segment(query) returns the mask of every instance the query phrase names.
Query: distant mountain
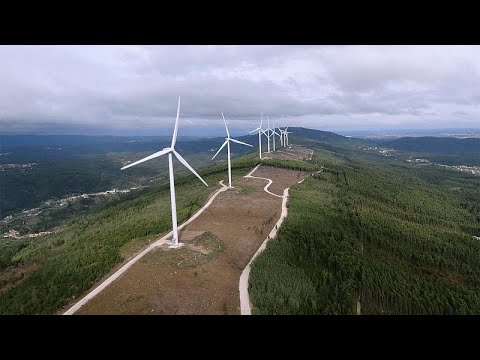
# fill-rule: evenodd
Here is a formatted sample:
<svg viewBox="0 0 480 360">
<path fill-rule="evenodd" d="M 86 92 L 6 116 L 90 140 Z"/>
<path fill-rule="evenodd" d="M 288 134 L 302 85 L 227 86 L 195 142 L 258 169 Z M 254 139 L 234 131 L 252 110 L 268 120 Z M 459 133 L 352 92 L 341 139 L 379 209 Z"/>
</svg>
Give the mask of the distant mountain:
<svg viewBox="0 0 480 360">
<path fill-rule="evenodd" d="M 301 127 L 290 127 L 288 130 L 292 132 L 289 138 L 299 137 L 313 140 L 336 143 L 337 142 L 341 142 L 350 141 L 351 138 L 344 136 L 331 132 L 305 128 Z"/>
<path fill-rule="evenodd" d="M 480 138 L 470 138 L 462 139 L 447 137 L 406 137 L 390 141 L 383 142 L 383 146 L 395 149 L 416 152 L 450 154 L 469 154 L 476 153 L 480 155 Z"/>
<path fill-rule="evenodd" d="M 331 132 L 311 129 L 300 127 L 291 127 L 287 130 L 292 133 L 289 135 L 290 143 L 299 145 L 312 146 L 336 153 L 354 150 L 360 145 L 366 144 L 365 140 L 344 136 Z"/>
<path fill-rule="evenodd" d="M 0 135 L 0 163 L 11 163 L 32 162 L 42 160 L 54 160 L 70 158 L 77 155 L 89 155 L 122 152 L 134 153 L 152 151 L 157 151 L 170 145 L 171 137 L 167 136 L 124 137 L 118 136 L 94 136 L 72 135 L 53 135 L 49 136 L 37 135 Z M 208 152 L 213 148 L 217 149 L 223 142 L 225 138 L 201 139 L 190 137 L 184 137 L 178 136 L 177 149 L 186 152 Z M 232 151 L 236 153 L 244 153 L 250 149 L 240 145 L 233 144 Z M 255 146 L 255 136 L 237 137 Z"/>
<path fill-rule="evenodd" d="M 480 138 L 480 129 L 468 128 L 449 128 L 447 129 L 389 129 L 367 130 L 342 130 L 337 133 L 345 135 L 351 135 L 351 136 L 363 139 L 370 139 L 390 141 L 400 138 L 411 137 L 449 137 L 465 139 L 466 138 Z"/>
<path fill-rule="evenodd" d="M 80 135 L 0 135 L 0 150 L 6 150 L 24 147 L 47 146 L 53 147 L 64 146 L 86 145 L 129 144 L 160 142 L 170 141 L 171 137 L 169 136 L 96 136 Z M 190 141 L 198 139 L 198 137 L 186 136 L 179 136 L 177 140 Z"/>
</svg>

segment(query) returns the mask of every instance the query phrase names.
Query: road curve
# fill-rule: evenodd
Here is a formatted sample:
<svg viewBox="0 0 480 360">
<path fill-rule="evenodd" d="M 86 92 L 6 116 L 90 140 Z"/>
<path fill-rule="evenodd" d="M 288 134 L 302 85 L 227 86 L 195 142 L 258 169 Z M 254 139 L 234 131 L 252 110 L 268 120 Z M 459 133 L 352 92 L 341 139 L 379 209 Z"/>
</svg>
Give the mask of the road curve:
<svg viewBox="0 0 480 360">
<path fill-rule="evenodd" d="M 283 197 L 280 195 L 275 194 L 269 191 L 268 188 L 272 183 L 273 182 L 272 180 L 268 178 L 258 177 L 252 176 L 251 174 L 256 171 L 261 164 L 259 164 L 248 174 L 245 176 L 243 177 L 248 178 L 252 178 L 266 180 L 268 181 L 267 185 L 264 187 L 264 191 L 271 195 L 281 198 Z"/>
<path fill-rule="evenodd" d="M 255 178 L 267 180 L 270 182 L 265 186 L 264 191 L 270 194 L 275 196 L 282 197 L 282 210 L 281 215 L 279 219 L 267 237 L 261 245 L 257 251 L 251 259 L 243 271 L 240 277 L 239 285 L 240 299 L 240 309 L 241 315 L 251 315 L 251 305 L 248 290 L 249 276 L 253 260 L 266 248 L 267 242 L 276 236 L 278 230 L 286 217 L 288 213 L 287 204 L 289 193 L 289 187 L 284 190 L 283 197 L 272 193 L 266 189 L 271 185 L 272 181 L 271 179 L 255 177 L 250 175 L 261 165 L 259 165 L 254 169 L 247 175 L 245 177 Z M 301 183 L 305 180 L 303 179 L 297 183 Z"/>
<path fill-rule="evenodd" d="M 72 315 L 90 300 L 100 293 L 104 289 L 114 281 L 140 259 L 145 255 L 156 247 L 168 243 L 168 238 L 172 236 L 173 231 L 170 232 L 150 245 L 145 249 L 130 260 L 118 270 L 104 281 L 98 286 L 70 308 L 62 315 Z M 221 193 L 229 189 L 224 185 L 223 180 L 218 183 L 223 187 L 213 194 L 204 206 L 200 209 L 189 219 L 178 227 L 179 230 L 186 226 L 198 217 L 202 212 L 208 208 L 216 197 Z"/>
</svg>

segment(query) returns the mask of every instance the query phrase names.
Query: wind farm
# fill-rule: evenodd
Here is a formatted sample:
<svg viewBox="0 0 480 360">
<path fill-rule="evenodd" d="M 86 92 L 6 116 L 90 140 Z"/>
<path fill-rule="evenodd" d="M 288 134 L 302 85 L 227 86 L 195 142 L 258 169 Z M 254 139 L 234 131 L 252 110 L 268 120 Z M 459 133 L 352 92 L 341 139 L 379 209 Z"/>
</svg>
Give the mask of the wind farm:
<svg viewBox="0 0 480 360">
<path fill-rule="evenodd" d="M 113 191 L 105 192 L 113 199 L 100 208 L 77 218 L 71 223 L 30 239 L 11 232 L 10 244 L 28 244 L 13 259 L 18 264 L 1 272 L 2 282 L 14 287 L 0 291 L 0 313 L 116 314 L 379 314 L 386 309 L 391 313 L 478 313 L 475 297 L 449 285 L 454 278 L 449 273 L 445 283 L 436 282 L 423 273 L 414 273 L 410 264 L 385 262 L 383 245 L 390 240 L 381 232 L 402 219 L 391 216 L 411 204 L 411 194 L 423 201 L 430 217 L 444 226 L 454 223 L 457 215 L 473 230 L 454 231 L 456 251 L 474 248 L 478 243 L 475 220 L 465 217 L 467 209 L 459 209 L 443 196 L 442 184 L 425 184 L 427 174 L 430 179 L 448 179 L 449 183 L 464 187 L 469 196 L 461 199 L 475 212 L 475 187 L 466 187 L 465 179 L 475 185 L 475 176 L 416 164 L 400 152 L 395 152 L 395 157 L 360 140 L 328 132 L 291 126 L 268 115 L 264 123 L 260 112 L 260 123 L 250 136 L 232 136 L 233 120 L 222 117 L 225 136 L 207 141 L 182 141 L 178 134 L 182 132 L 182 115 L 179 102 L 172 135 L 148 150 L 117 155 L 117 176 L 157 174 L 153 184 L 126 193 Z M 429 291 L 439 300 L 433 308 L 426 296 L 417 296 L 415 305 L 409 298 L 375 297 L 389 290 L 392 283 L 406 292 L 436 286 Z M 420 228 L 433 239 L 449 244 L 452 235 L 420 222 L 425 218 L 420 208 L 410 212 L 418 221 L 413 229 Z M 406 245 L 399 250 L 419 252 L 415 242 L 419 234 L 408 232 L 399 239 Z M 164 161 L 163 155 L 188 162 L 186 166 L 173 168 L 173 162 Z M 456 254 L 445 248 L 445 255 L 437 254 L 441 260 L 457 261 Z M 367 226 L 378 242 L 373 243 L 361 235 Z M 410 257 L 408 261 L 420 263 L 431 271 L 440 271 L 433 265 Z M 415 281 L 396 280 L 396 273 L 416 276 Z M 207 165 L 199 166 L 197 148 L 204 146 L 203 158 Z M 84 206 L 89 199 L 82 196 L 73 196 L 78 199 L 74 209 Z M 255 147 L 266 140 L 270 129 L 270 153 L 265 143 L 261 152 Z M 475 264 L 476 256 L 465 256 L 460 264 Z M 364 264 L 365 278 L 357 279 L 358 264 Z M 272 129 L 281 136 L 274 149 Z M 367 190 L 376 194 L 377 201 L 371 203 Z M 376 218 L 382 218 L 384 228 L 376 228 Z M 393 208 L 389 199 L 401 193 Z M 447 296 L 454 296 L 460 300 L 451 304 Z M 450 214 L 444 213 L 440 204 L 448 206 Z M 33 218 L 36 213 L 29 212 L 22 219 Z M 339 297 L 324 295 L 340 291 Z M 314 282 L 306 274 L 318 276 Z M 449 191 L 454 200 L 459 194 Z M 27 296 L 33 288 L 36 296 Z M 405 185 L 405 179 L 416 185 Z M 211 124 L 218 124 L 218 117 Z"/>
<path fill-rule="evenodd" d="M 259 150 L 258 160 L 255 160 L 255 151 L 250 152 L 251 163 L 256 166 L 244 176 L 235 176 L 236 186 L 233 187 L 231 143 L 254 148 L 251 144 L 232 138 L 225 116 L 221 114 L 227 136 L 212 158 L 212 161 L 227 147 L 227 163 L 228 185 L 224 185 L 224 180 L 217 180 L 220 187 L 211 195 L 207 204 L 179 226 L 177 222 L 176 189 L 174 181 L 173 160 L 174 156 L 207 187 L 207 183 L 175 149 L 180 119 L 180 97 L 179 97 L 173 134 L 170 146 L 141 159 L 123 166 L 122 171 L 155 158 L 168 154 L 172 232 L 159 239 L 139 253 L 115 273 L 66 311 L 67 315 L 78 313 L 143 313 L 137 306 L 144 306 L 144 301 L 133 302 L 126 308 L 119 309 L 111 300 L 119 297 L 119 291 L 130 296 L 135 293 L 142 299 L 151 297 L 158 284 L 165 291 L 171 287 L 171 292 L 177 292 L 181 288 L 187 289 L 183 296 L 195 307 L 179 306 L 178 298 L 171 298 L 160 306 L 152 309 L 152 313 L 241 313 L 240 296 L 245 303 L 246 291 L 240 283 L 240 273 L 258 252 L 258 247 L 265 242 L 264 234 L 269 233 L 274 225 L 276 230 L 286 215 L 287 187 L 306 178 L 308 166 L 297 170 L 279 169 L 269 166 L 261 166 L 262 156 L 261 146 L 263 135 L 267 138 L 267 157 L 263 157 L 268 162 L 276 152 L 275 136 L 282 137 L 282 133 L 270 127 L 270 119 L 267 115 L 267 128 L 263 129 L 263 112 L 260 117 L 260 126 L 251 132 L 258 132 Z M 220 257 L 221 262 L 213 260 L 200 265 L 209 269 L 208 287 L 203 280 L 201 287 L 195 274 L 194 278 L 185 273 L 182 267 L 178 268 L 173 279 L 164 259 L 175 258 L 183 259 L 179 263 L 192 261 L 198 257 Z M 203 303 L 213 292 L 219 296 L 223 294 L 223 308 L 219 308 L 220 302 L 214 302 L 209 307 Z M 150 282 L 140 290 L 131 288 L 140 281 L 150 274 L 156 281 L 161 277 L 161 282 Z M 288 157 L 294 159 L 302 155 L 278 153 L 278 159 Z M 222 255 L 223 248 L 235 246 Z M 233 260 L 234 268 L 225 267 L 225 263 L 232 264 Z M 299 148 L 299 154 L 303 153 L 303 148 Z M 225 273 L 230 273 L 229 277 L 225 278 Z"/>
<path fill-rule="evenodd" d="M 2 89 L 0 96 L 0 315 L 84 315 L 93 314 L 196 315 L 480 315 L 480 127 L 474 99 L 479 83 L 480 50 L 474 46 L 442 46 L 148 45 L 0 46 Z"/>
<path fill-rule="evenodd" d="M 199 215 L 180 229 L 180 239 L 184 246 L 173 249 L 168 246 L 169 241 L 168 236 L 151 244 L 150 249 L 116 277 L 97 293 L 82 305 L 67 314 L 216 314 L 224 315 L 242 314 L 240 300 L 240 279 L 242 272 L 275 227 L 282 215 L 282 203 L 288 201 L 284 196 L 284 190 L 310 174 L 304 170 L 281 169 L 269 166 L 255 166 L 233 171 L 234 187 L 230 188 L 223 181 L 224 174 L 220 173 L 216 178 L 218 186 L 214 193 L 209 198 L 213 200 Z"/>
</svg>

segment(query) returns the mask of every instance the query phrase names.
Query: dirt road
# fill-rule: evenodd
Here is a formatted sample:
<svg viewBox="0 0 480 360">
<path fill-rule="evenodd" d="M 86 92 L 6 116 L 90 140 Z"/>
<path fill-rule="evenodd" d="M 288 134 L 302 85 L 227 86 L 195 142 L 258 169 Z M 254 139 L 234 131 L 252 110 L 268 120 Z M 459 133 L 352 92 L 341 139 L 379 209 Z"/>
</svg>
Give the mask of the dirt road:
<svg viewBox="0 0 480 360">
<path fill-rule="evenodd" d="M 282 204 L 285 200 L 285 189 L 307 176 L 304 172 L 261 166 L 254 169 L 255 177 L 239 177 L 233 179 L 234 188 L 230 189 L 222 187 L 196 215 L 183 225 L 179 240 L 187 245 L 182 248 L 173 250 L 165 245 L 171 234 L 167 234 L 135 257 L 65 313 L 90 314 L 241 314 L 240 305 L 239 282 L 242 272 L 265 239 L 265 234 L 276 235 L 275 226 L 280 218 L 287 214 L 282 211 Z"/>
<path fill-rule="evenodd" d="M 153 243 L 134 257 L 112 275 L 109 277 L 98 286 L 65 312 L 63 315 L 71 315 L 73 314 L 90 300 L 100 293 L 104 289 L 130 268 L 135 263 L 152 250 L 157 247 L 170 242 L 173 231 L 172 231 L 167 234 Z M 213 201 L 221 192 L 225 191 L 229 188 L 224 185 L 222 179 L 219 183 L 222 187 L 212 195 L 205 205 L 194 214 L 191 218 L 177 228 L 180 230 L 197 218 L 202 212 L 210 206 Z"/>
</svg>

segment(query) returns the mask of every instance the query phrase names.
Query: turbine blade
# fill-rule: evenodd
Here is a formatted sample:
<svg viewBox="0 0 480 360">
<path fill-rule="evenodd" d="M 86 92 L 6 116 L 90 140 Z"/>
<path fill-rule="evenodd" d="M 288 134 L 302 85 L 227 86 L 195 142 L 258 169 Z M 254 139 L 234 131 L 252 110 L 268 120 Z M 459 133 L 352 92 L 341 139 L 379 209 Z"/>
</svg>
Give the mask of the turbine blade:
<svg viewBox="0 0 480 360">
<path fill-rule="evenodd" d="M 253 147 L 252 145 L 236 140 L 231 138 L 230 141 L 232 141 L 232 142 L 248 146 Z"/>
<path fill-rule="evenodd" d="M 195 175 L 207 186 L 209 185 L 200 177 L 200 176 L 187 162 L 182 156 L 173 149 L 172 150 L 174 154 L 181 163 L 186 167 Z"/>
<path fill-rule="evenodd" d="M 277 135 L 280 136 L 274 129 L 272 132 L 272 133 Z"/>
<path fill-rule="evenodd" d="M 219 149 L 216 153 L 212 158 L 212 160 L 214 159 L 225 146 L 227 144 L 228 140 L 226 140 Z"/>
<path fill-rule="evenodd" d="M 222 111 L 222 115 L 224 122 L 227 134 L 227 137 L 230 138 L 229 132 L 226 122 L 223 112 Z"/>
<path fill-rule="evenodd" d="M 144 162 L 149 160 L 166 154 L 170 152 L 171 150 L 170 148 L 166 148 L 162 150 L 146 157 L 144 158 L 127 165 L 121 168 L 121 170 L 123 170 L 136 165 Z"/>
<path fill-rule="evenodd" d="M 177 114 L 175 123 L 174 132 L 172 138 L 171 148 L 174 148 L 176 142 L 178 125 L 179 117 L 180 105 L 181 101 L 181 97 L 179 96 L 177 111 Z"/>
<path fill-rule="evenodd" d="M 249 132 L 250 133 L 256 132 L 262 129 L 260 128 L 256 128 L 256 129 Z"/>
</svg>

